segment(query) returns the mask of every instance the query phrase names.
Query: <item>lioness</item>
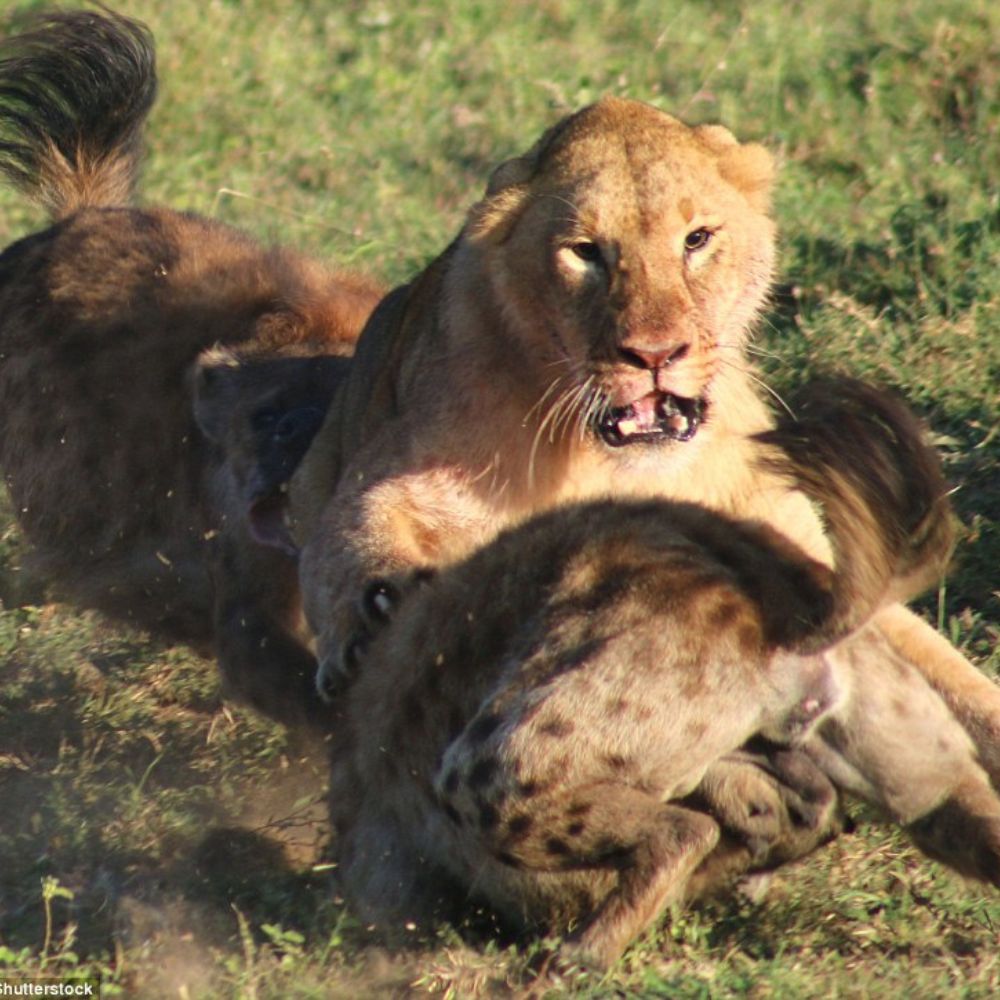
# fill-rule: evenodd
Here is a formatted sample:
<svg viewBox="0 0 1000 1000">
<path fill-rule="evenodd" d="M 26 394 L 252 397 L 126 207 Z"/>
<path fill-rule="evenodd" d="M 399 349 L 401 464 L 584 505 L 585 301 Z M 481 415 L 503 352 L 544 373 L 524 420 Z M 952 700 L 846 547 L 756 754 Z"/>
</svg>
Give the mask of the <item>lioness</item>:
<svg viewBox="0 0 1000 1000">
<path fill-rule="evenodd" d="M 426 270 L 383 302 L 363 331 L 350 373 L 290 487 L 293 534 L 302 547 L 300 575 L 307 617 L 319 637 L 320 684 L 336 686 L 350 666 L 357 619 L 353 598 L 368 580 L 412 567 L 448 565 L 493 538 L 502 528 L 566 503 L 600 497 L 661 497 L 698 502 L 727 515 L 772 523 L 812 556 L 830 558 L 821 520 L 804 495 L 753 463 L 749 437 L 774 423 L 745 352 L 750 327 L 765 301 L 774 268 L 775 232 L 768 211 L 774 164 L 763 146 L 739 143 L 720 125 L 689 127 L 645 103 L 608 97 L 558 122 L 529 151 L 499 166 L 455 241 Z M 880 660 L 887 645 L 926 676 L 971 734 L 993 780 L 1000 780 L 1000 690 L 914 614 L 895 604 L 878 613 L 873 628 L 846 639 L 851 655 Z"/>
<path fill-rule="evenodd" d="M 290 721 L 322 713 L 312 685 L 316 662 L 303 641 L 295 559 L 285 548 L 273 501 L 320 423 L 361 326 L 380 296 L 374 283 L 356 275 L 332 271 L 283 249 L 266 249 L 237 231 L 202 218 L 158 208 L 132 208 L 142 127 L 157 90 L 152 40 L 144 26 L 106 11 L 44 15 L 31 32 L 6 40 L 0 53 L 0 173 L 50 210 L 53 226 L 13 244 L 0 255 L 0 407 L 0 467 L 38 568 L 72 599 L 173 639 L 216 648 L 229 689 L 265 712 Z M 231 426 L 241 427 L 241 445 L 233 447 Z"/>
<path fill-rule="evenodd" d="M 448 888 L 462 901 L 482 899 L 516 925 L 568 935 L 571 953 L 604 966 L 689 887 L 690 877 L 718 844 L 718 823 L 682 802 L 720 757 L 757 732 L 781 742 L 801 741 L 825 766 L 864 777 L 857 789 L 911 828 L 918 843 L 965 873 L 1000 884 L 1000 804 L 964 730 L 920 675 L 892 657 L 854 659 L 830 651 L 863 626 L 883 602 L 909 596 L 938 575 L 951 545 L 951 522 L 936 461 L 904 407 L 861 386 L 841 384 L 814 388 L 803 418 L 758 437 L 781 453 L 769 459 L 770 475 L 788 474 L 823 507 L 836 557 L 832 572 L 768 526 L 737 522 L 689 503 L 607 501 L 565 506 L 526 522 L 419 585 L 405 580 L 368 594 L 362 609 L 378 620 L 390 600 L 398 608 L 389 627 L 375 634 L 358 681 L 347 695 L 347 726 L 334 757 L 331 796 L 341 883 L 362 918 L 390 929 L 447 907 Z"/>
</svg>

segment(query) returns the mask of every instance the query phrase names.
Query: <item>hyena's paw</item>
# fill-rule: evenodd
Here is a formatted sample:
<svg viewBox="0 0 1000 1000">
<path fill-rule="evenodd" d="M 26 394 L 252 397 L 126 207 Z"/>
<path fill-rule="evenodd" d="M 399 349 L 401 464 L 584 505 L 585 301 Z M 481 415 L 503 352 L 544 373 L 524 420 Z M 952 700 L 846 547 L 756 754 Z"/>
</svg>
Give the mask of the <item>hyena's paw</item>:
<svg viewBox="0 0 1000 1000">
<path fill-rule="evenodd" d="M 827 777 L 803 751 L 772 748 L 764 753 L 736 752 L 715 762 L 709 769 L 695 793 L 696 801 L 717 820 L 727 833 L 748 847 L 752 868 L 771 867 L 804 855 L 842 831 L 843 821 L 836 790 Z"/>
<path fill-rule="evenodd" d="M 830 779 L 803 749 L 778 749 L 766 756 L 764 765 L 773 777 L 789 823 L 778 841 L 771 845 L 767 860 L 767 866 L 774 866 L 803 856 L 847 830 L 849 825 L 838 791 Z"/>
</svg>

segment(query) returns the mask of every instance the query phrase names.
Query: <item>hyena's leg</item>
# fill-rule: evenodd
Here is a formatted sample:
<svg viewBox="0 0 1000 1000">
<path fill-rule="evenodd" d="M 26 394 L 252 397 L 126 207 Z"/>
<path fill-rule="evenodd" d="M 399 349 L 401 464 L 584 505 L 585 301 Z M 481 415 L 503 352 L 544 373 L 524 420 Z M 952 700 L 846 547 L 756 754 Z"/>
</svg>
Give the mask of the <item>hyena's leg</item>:
<svg viewBox="0 0 1000 1000">
<path fill-rule="evenodd" d="M 850 694 L 807 744 L 808 751 L 837 784 L 878 805 L 912 833 L 919 846 L 965 874 L 1000 884 L 1000 800 L 978 760 L 972 740 L 946 704 L 908 660 L 894 651 L 880 635 L 869 632 L 865 643 L 845 644 L 834 651 Z"/>
<path fill-rule="evenodd" d="M 277 552 L 260 557 L 257 574 L 247 573 L 239 558 L 238 543 L 223 539 L 213 553 L 214 617 L 215 651 L 226 693 L 263 714 L 290 727 L 328 731 L 333 715 L 314 691 L 316 660 L 292 627 L 298 616 L 297 589 L 294 561 Z"/>
<path fill-rule="evenodd" d="M 629 789 L 621 789 L 622 797 L 634 800 L 618 804 L 630 808 L 625 824 L 612 810 L 607 816 L 608 827 L 598 833 L 603 840 L 594 844 L 598 850 L 611 840 L 611 850 L 621 852 L 618 884 L 580 931 L 567 942 L 568 954 L 577 953 L 588 960 L 606 967 L 616 961 L 630 942 L 652 924 L 668 905 L 685 897 L 687 879 L 718 841 L 719 828 L 708 816 L 673 805 L 662 803 Z"/>
<path fill-rule="evenodd" d="M 1000 789 L 1000 686 L 980 671 L 944 638 L 918 616 L 902 605 L 896 604 L 882 610 L 872 622 L 896 653 L 913 666 L 943 699 L 975 743 L 981 763 L 990 777 L 995 788 Z M 863 636 L 859 636 L 849 642 L 864 642 Z"/>
<path fill-rule="evenodd" d="M 718 839 L 718 826 L 709 816 L 661 801 L 654 796 L 623 784 L 604 783 L 567 787 L 530 799 L 530 812 L 517 808 L 479 834 L 488 853 L 519 875 L 528 893 L 548 896 L 543 909 L 560 916 L 560 922 L 577 923 L 580 928 L 566 941 L 565 951 L 571 957 L 604 967 L 614 962 L 633 938 L 647 928 L 671 902 L 684 898 L 687 879 Z M 580 893 L 580 876 L 592 871 L 594 887 L 601 887 L 597 898 Z"/>
</svg>

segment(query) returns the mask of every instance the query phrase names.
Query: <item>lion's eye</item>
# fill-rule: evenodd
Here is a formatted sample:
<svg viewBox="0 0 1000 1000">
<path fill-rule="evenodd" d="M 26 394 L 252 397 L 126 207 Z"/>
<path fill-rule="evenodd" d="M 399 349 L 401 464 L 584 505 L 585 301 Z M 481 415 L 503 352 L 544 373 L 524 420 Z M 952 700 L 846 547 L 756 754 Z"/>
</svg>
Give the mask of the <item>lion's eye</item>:
<svg viewBox="0 0 1000 1000">
<path fill-rule="evenodd" d="M 581 260 L 587 263 L 596 264 L 601 264 L 603 261 L 603 256 L 599 246 L 595 242 L 589 241 L 580 241 L 570 245 L 571 251 Z"/>
<path fill-rule="evenodd" d="M 706 228 L 699 228 L 687 234 L 684 242 L 685 252 L 692 253 L 703 249 L 708 245 L 711 240 L 713 235 L 712 231 Z"/>
</svg>

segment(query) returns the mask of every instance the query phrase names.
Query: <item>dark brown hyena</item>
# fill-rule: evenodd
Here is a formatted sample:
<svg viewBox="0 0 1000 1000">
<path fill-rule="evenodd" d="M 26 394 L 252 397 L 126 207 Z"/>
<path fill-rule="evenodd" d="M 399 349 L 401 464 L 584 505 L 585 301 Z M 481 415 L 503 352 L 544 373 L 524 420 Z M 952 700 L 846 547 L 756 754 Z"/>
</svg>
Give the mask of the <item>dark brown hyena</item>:
<svg viewBox="0 0 1000 1000">
<path fill-rule="evenodd" d="M 331 270 L 283 249 L 266 249 L 238 231 L 192 214 L 132 207 L 144 121 L 157 92 L 153 44 L 144 26 L 108 11 L 44 14 L 28 32 L 5 40 L 0 55 L 0 171 L 30 198 L 47 206 L 53 225 L 16 242 L 0 254 L 0 467 L 36 565 L 66 597 L 169 637 L 216 650 L 229 691 L 268 713 L 292 722 L 320 710 L 313 692 L 314 659 L 303 641 L 295 558 L 281 547 L 280 492 L 322 420 L 362 325 L 379 297 L 379 289 L 364 277 Z"/>
</svg>

